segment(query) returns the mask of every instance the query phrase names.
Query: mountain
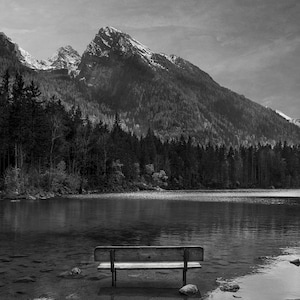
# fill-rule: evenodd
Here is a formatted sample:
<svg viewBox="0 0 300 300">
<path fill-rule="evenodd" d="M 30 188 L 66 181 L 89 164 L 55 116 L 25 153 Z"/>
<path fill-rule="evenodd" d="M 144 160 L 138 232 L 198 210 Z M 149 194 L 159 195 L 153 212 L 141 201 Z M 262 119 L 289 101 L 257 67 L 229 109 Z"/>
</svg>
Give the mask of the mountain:
<svg viewBox="0 0 300 300">
<path fill-rule="evenodd" d="M 105 119 L 105 116 L 100 112 L 98 104 L 88 101 L 88 99 L 85 95 L 81 93 L 78 86 L 78 82 L 74 80 L 81 57 L 76 50 L 69 46 L 59 48 L 50 58 L 43 60 L 38 60 L 31 55 L 8 37 L 4 33 L 0 33 L 0 75 L 9 69 L 12 76 L 17 71 L 22 73 L 25 82 L 30 83 L 32 80 L 38 84 L 44 98 L 49 99 L 54 96 L 56 98 L 60 99 L 67 109 L 69 109 L 73 106 L 80 106 L 84 116 L 89 115 L 91 119 L 98 121 L 101 119 Z"/>
<path fill-rule="evenodd" d="M 69 74 L 76 75 L 76 71 L 81 60 L 81 57 L 77 51 L 73 49 L 70 45 L 64 47 L 60 47 L 51 57 L 45 60 L 38 60 L 25 50 L 15 43 L 3 33 L 0 33 L 0 57 L 13 60 L 30 69 L 38 71 L 68 69 Z"/>
<path fill-rule="evenodd" d="M 275 111 L 264 107 L 230 90 L 220 86 L 206 73 L 189 62 L 177 56 L 154 53 L 147 47 L 143 45 L 127 34 L 110 27 L 100 29 L 83 54 L 79 68 L 78 78 L 82 91 L 89 96 L 90 100 L 101 104 L 110 114 L 117 111 L 128 128 L 138 133 L 145 133 L 150 126 L 161 138 L 174 138 L 181 135 L 190 136 L 203 143 L 208 142 L 234 144 L 260 142 L 272 142 L 279 140 L 300 141 L 300 133 L 299 129 L 278 116 Z"/>
<path fill-rule="evenodd" d="M 26 64 L 21 53 L 19 46 L 15 43 L 8 37 L 2 32 L 0 32 L 0 68 L 2 71 L 11 67 L 15 69 L 21 69 L 26 68 Z"/>
<path fill-rule="evenodd" d="M 67 69 L 70 74 L 75 75 L 79 64 L 81 60 L 81 57 L 76 50 L 75 50 L 69 45 L 64 47 L 60 47 L 51 57 L 45 60 L 38 60 L 34 58 L 26 51 L 19 47 L 21 55 L 20 59 L 23 64 L 32 69 L 40 71 L 43 70 L 54 70 Z"/>
<path fill-rule="evenodd" d="M 175 55 L 168 55 L 160 53 L 155 53 L 129 35 L 111 27 L 104 27 L 99 30 L 95 37 L 89 44 L 81 57 L 71 46 L 61 48 L 48 60 L 37 60 L 10 40 L 4 35 L 0 35 L 0 56 L 8 58 L 32 71 L 32 77 L 39 82 L 42 93 L 48 97 L 54 94 L 63 101 L 68 108 L 74 105 L 79 105 L 83 112 L 95 120 L 100 120 L 112 124 L 116 111 L 119 115 L 123 127 L 134 132 L 139 135 L 144 134 L 151 128 L 161 139 L 168 139 L 191 136 L 197 141 L 203 143 L 223 143 L 236 145 L 263 142 L 273 143 L 279 140 L 285 140 L 291 143 L 300 143 L 300 129 L 280 116 L 273 110 L 262 106 L 220 85 L 212 79 L 210 75 L 191 63 Z"/>
</svg>

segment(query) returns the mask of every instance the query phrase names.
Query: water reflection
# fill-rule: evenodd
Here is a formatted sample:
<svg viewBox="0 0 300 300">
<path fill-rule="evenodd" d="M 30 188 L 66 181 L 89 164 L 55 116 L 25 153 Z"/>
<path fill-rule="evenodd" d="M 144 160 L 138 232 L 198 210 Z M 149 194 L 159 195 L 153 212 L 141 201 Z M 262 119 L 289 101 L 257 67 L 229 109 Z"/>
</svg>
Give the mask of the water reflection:
<svg viewBox="0 0 300 300">
<path fill-rule="evenodd" d="M 68 264 L 68 260 L 84 260 L 91 259 L 93 249 L 96 245 L 125 244 L 148 245 L 164 245 L 199 244 L 205 248 L 204 278 L 199 279 L 200 289 L 206 291 L 215 287 L 215 279 L 221 276 L 227 278 L 246 275 L 261 263 L 261 257 L 281 255 L 282 248 L 299 246 L 300 228 L 300 210 L 299 191 L 294 191 L 290 194 L 279 192 L 279 197 L 275 197 L 275 191 L 257 193 L 253 195 L 248 191 L 232 193 L 223 192 L 178 192 L 94 195 L 43 201 L 0 202 L 0 225 L 1 255 L 16 252 L 20 244 L 29 252 L 39 257 L 46 248 L 48 259 Z"/>
</svg>

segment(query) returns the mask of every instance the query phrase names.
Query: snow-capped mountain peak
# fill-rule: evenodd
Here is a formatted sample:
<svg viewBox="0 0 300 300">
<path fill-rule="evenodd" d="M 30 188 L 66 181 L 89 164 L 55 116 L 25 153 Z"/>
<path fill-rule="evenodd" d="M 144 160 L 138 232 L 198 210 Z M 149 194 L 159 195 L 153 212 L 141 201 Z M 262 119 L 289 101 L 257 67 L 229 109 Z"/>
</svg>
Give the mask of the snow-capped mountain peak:
<svg viewBox="0 0 300 300">
<path fill-rule="evenodd" d="M 56 69 L 67 69 L 70 71 L 68 72 L 73 72 L 77 69 L 80 62 L 81 58 L 77 51 L 73 49 L 70 45 L 68 45 L 64 47 L 60 47 L 48 60 L 49 68 Z"/>
<path fill-rule="evenodd" d="M 104 32 L 105 32 L 106 35 L 110 36 L 111 34 L 118 33 L 122 33 L 121 31 L 111 26 L 107 26 L 100 29 L 100 30 Z"/>
<path fill-rule="evenodd" d="M 108 26 L 100 29 L 96 35 L 93 41 L 88 45 L 84 55 L 109 58 L 112 53 L 117 53 L 125 58 L 133 56 L 138 56 L 145 62 L 154 68 L 165 68 L 153 59 L 154 54 L 149 48 L 133 38 L 128 34 L 124 33 L 117 29 L 113 27 Z"/>
<path fill-rule="evenodd" d="M 50 58 L 43 60 L 36 60 L 33 56 L 23 49 L 16 44 L 15 45 L 15 49 L 17 56 L 22 64 L 32 69 L 39 70 L 51 70 L 64 69 L 68 69 L 69 74 L 74 74 L 76 71 L 80 62 L 81 58 L 77 51 L 70 46 L 69 45 L 64 47 L 59 48 Z"/>
</svg>

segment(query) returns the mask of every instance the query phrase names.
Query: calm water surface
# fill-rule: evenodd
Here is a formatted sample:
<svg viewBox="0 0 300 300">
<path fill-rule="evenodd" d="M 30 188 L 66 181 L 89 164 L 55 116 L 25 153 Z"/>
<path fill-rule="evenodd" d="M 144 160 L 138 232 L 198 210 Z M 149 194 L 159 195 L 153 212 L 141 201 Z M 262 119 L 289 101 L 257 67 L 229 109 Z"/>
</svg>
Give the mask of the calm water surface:
<svg viewBox="0 0 300 300">
<path fill-rule="evenodd" d="M 102 245 L 202 245 L 205 251 L 205 261 L 202 269 L 198 274 L 197 284 L 202 292 L 206 293 L 216 288 L 216 278 L 221 277 L 225 279 L 243 278 L 261 271 L 262 266 L 274 264 L 280 258 L 287 263 L 287 267 L 293 267 L 283 255 L 292 258 L 300 257 L 300 190 L 283 191 L 187 192 L 155 192 L 77 196 L 70 198 L 18 202 L 0 201 L 0 299 L 32 299 L 44 294 L 63 299 L 74 292 L 74 285 L 68 283 L 66 287 L 57 276 L 60 272 L 68 270 L 75 266 L 80 266 L 85 272 L 84 284 L 77 285 L 76 295 L 80 298 L 87 290 L 92 293 L 91 284 L 95 285 L 96 277 L 92 254 L 95 246 Z M 14 283 L 15 279 L 24 276 L 33 276 L 34 283 Z M 300 297 L 300 286 L 293 291 L 293 297 Z M 268 285 L 268 289 L 277 288 Z M 177 282 L 182 279 L 179 275 Z M 213 292 L 209 297 L 213 298 Z"/>
</svg>

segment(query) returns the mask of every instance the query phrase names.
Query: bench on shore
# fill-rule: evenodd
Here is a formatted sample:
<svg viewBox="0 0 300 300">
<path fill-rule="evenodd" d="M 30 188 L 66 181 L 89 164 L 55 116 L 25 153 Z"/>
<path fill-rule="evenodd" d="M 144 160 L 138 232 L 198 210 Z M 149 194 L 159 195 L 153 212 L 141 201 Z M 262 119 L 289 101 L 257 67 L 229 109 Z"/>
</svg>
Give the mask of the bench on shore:
<svg viewBox="0 0 300 300">
<path fill-rule="evenodd" d="M 204 251 L 202 247 L 198 246 L 97 246 L 94 251 L 94 260 L 99 261 L 98 270 L 111 270 L 112 276 L 112 286 L 116 286 L 116 270 L 139 270 L 162 269 L 183 269 L 183 285 L 186 285 L 186 274 L 188 269 L 197 268 L 201 268 L 200 262 L 203 261 Z"/>
</svg>

